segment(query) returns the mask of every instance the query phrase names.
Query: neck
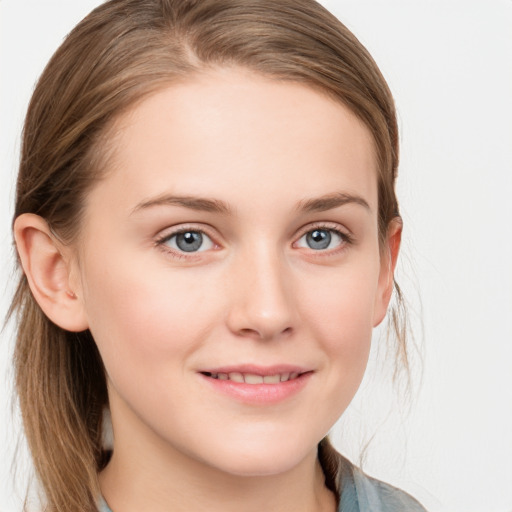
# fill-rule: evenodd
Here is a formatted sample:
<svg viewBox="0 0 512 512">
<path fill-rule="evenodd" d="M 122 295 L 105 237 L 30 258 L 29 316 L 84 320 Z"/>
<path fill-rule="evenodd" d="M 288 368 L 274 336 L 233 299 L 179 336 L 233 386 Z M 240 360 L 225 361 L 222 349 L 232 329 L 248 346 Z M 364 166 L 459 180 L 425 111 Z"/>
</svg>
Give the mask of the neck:
<svg viewBox="0 0 512 512">
<path fill-rule="evenodd" d="M 99 477 L 102 493 L 113 512 L 188 512 L 192 510 L 208 510 L 212 512 L 239 512 L 242 504 L 244 512 L 332 512 L 336 511 L 335 496 L 325 487 L 323 471 L 318 461 L 316 447 L 302 461 L 286 471 L 263 476 L 242 476 L 231 474 L 197 460 L 181 452 L 164 441 L 139 430 L 143 427 L 139 424 L 134 431 L 126 422 L 120 429 L 115 428 L 115 440 L 112 458 Z"/>
<path fill-rule="evenodd" d="M 190 472 L 191 464 L 176 471 L 176 466 L 168 467 L 165 472 L 159 467 L 151 466 L 142 471 L 143 463 L 137 463 L 137 467 L 130 467 L 114 456 L 111 462 L 100 476 L 100 484 L 105 498 L 113 512 L 183 512 L 193 510 L 208 510 L 212 512 L 239 512 L 242 503 L 244 512 L 314 512 L 335 512 L 335 497 L 325 488 L 323 472 L 316 458 L 308 457 L 300 466 L 280 475 L 253 477 L 243 477 L 223 474 L 213 469 L 194 473 Z"/>
</svg>

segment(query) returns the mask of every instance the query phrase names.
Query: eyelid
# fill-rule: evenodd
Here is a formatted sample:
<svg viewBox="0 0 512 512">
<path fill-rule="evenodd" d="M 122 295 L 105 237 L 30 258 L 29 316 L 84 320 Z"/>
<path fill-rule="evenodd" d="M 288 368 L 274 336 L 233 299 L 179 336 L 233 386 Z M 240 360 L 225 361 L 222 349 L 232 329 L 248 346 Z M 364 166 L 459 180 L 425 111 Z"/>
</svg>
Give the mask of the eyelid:
<svg viewBox="0 0 512 512">
<path fill-rule="evenodd" d="M 315 230 L 322 230 L 334 232 L 342 238 L 343 242 L 340 246 L 333 249 L 319 250 L 310 249 L 311 251 L 320 256 L 323 254 L 332 254 L 344 249 L 348 245 L 354 244 L 354 235 L 348 229 L 341 226 L 340 224 L 332 222 L 326 222 L 318 221 L 301 228 L 292 245 L 296 248 L 299 241 L 307 234 Z"/>
<path fill-rule="evenodd" d="M 218 249 L 221 245 L 216 241 L 217 237 L 211 233 L 210 229 L 204 227 L 204 225 L 199 226 L 192 224 L 181 224 L 177 226 L 170 227 L 160 231 L 155 237 L 155 245 L 166 253 L 178 258 L 193 258 L 198 256 L 198 255 L 208 251 Z M 187 232 L 195 232 L 200 233 L 204 236 L 208 237 L 213 245 L 212 248 L 202 251 L 193 251 L 189 253 L 175 249 L 164 244 L 175 236 Z"/>
<path fill-rule="evenodd" d="M 324 222 L 318 221 L 307 225 L 299 229 L 295 237 L 296 241 L 306 234 L 316 229 L 321 230 L 332 231 L 338 233 L 345 239 L 352 242 L 354 241 L 354 237 L 351 231 L 338 223 L 326 221 Z"/>
</svg>

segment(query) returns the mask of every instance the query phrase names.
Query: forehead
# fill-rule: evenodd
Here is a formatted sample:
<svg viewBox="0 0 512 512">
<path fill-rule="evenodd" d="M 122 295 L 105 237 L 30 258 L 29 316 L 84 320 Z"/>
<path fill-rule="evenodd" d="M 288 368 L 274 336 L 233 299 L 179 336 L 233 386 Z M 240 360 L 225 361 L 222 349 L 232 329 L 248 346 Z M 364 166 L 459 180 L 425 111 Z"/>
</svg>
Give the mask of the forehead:
<svg viewBox="0 0 512 512">
<path fill-rule="evenodd" d="M 376 168 L 373 139 L 368 129 L 347 107 L 310 87 L 298 83 L 267 78 L 240 68 L 221 68 L 198 75 L 186 82 L 172 85 L 149 96 L 123 114 L 115 124 L 114 154 L 110 162 L 112 172 L 90 193 L 89 206 L 93 208 L 104 204 L 115 196 L 117 206 L 128 209 L 143 200 L 164 192 L 214 197 L 230 203 L 243 199 L 265 208 L 270 201 L 285 205 L 288 201 L 340 191 L 365 195 L 368 203 L 376 209 Z"/>
</svg>

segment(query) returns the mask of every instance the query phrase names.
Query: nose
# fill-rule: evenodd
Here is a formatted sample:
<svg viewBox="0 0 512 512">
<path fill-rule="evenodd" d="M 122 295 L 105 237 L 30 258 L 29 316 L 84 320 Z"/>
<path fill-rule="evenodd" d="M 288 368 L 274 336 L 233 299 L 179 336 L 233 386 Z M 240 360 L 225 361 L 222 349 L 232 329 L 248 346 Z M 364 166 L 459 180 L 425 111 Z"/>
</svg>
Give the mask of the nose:
<svg viewBox="0 0 512 512">
<path fill-rule="evenodd" d="M 249 255 L 241 256 L 234 270 L 231 274 L 230 287 L 230 301 L 227 321 L 228 327 L 235 335 L 257 339 L 268 340 L 290 335 L 297 328 L 298 315 L 290 272 L 282 258 L 268 249 L 262 248 L 259 252 Z"/>
</svg>

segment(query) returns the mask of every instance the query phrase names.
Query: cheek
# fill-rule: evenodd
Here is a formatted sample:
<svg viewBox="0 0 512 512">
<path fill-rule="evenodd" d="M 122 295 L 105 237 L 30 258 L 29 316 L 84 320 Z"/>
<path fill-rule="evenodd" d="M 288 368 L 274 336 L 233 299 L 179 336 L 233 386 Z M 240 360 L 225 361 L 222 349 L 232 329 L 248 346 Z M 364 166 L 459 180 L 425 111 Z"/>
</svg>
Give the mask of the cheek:
<svg viewBox="0 0 512 512">
<path fill-rule="evenodd" d="M 371 260 L 366 263 L 362 260 L 358 266 L 347 266 L 346 272 L 342 267 L 335 272 L 331 272 L 323 278 L 316 278 L 316 286 L 306 286 L 301 294 L 303 298 L 301 316 L 313 331 L 312 336 L 321 342 L 326 359 L 325 364 L 336 369 L 331 375 L 333 379 L 345 379 L 345 383 L 350 387 L 352 383 L 357 388 L 364 372 L 369 354 L 372 334 L 375 298 L 378 290 L 378 261 Z"/>
<path fill-rule="evenodd" d="M 374 286 L 371 279 L 366 280 L 362 274 L 331 276 L 324 291 L 319 291 L 318 287 L 303 293 L 303 307 L 301 316 L 311 338 L 314 339 L 321 354 L 319 379 L 321 379 L 322 399 L 317 399 L 310 403 L 304 421 L 309 417 L 317 417 L 317 423 L 313 426 L 320 437 L 326 434 L 345 411 L 354 397 L 362 381 L 368 360 L 371 343 L 372 329 L 373 294 Z"/>
<path fill-rule="evenodd" d="M 184 273 L 165 271 L 144 260 L 123 259 L 121 254 L 96 266 L 93 261 L 87 269 L 86 307 L 91 332 L 98 346 L 111 381 L 126 378 L 135 379 L 158 373 L 160 368 L 167 369 L 163 374 L 167 374 L 172 365 L 185 358 L 201 343 L 202 335 L 216 316 L 214 309 L 215 302 L 206 300 L 207 295 L 199 281 Z M 184 369 L 176 367 L 174 373 Z"/>
<path fill-rule="evenodd" d="M 379 274 L 378 261 L 371 260 L 366 263 L 361 260 L 357 266 L 353 265 L 327 272 L 323 275 L 318 274 L 306 283 L 300 294 L 304 298 L 302 310 L 304 314 L 310 317 L 310 322 L 326 333 L 328 339 L 335 343 L 337 339 L 343 339 L 349 344 L 358 345 L 360 338 L 365 339 L 372 330 L 375 300 L 378 290 L 378 278 Z"/>
</svg>

